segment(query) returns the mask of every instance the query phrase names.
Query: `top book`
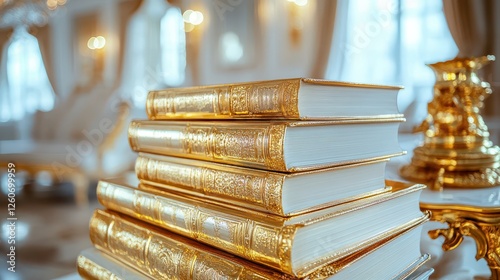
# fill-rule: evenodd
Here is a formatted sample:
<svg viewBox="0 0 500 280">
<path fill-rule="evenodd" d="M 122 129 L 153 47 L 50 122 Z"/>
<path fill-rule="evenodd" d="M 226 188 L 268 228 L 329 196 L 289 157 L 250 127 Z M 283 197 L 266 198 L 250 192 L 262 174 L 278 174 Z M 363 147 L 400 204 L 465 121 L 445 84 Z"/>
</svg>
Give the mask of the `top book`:
<svg viewBox="0 0 500 280">
<path fill-rule="evenodd" d="M 183 88 L 174 88 L 149 92 L 146 105 L 148 117 L 152 120 L 159 120 L 187 118 L 192 119 L 246 119 L 250 118 L 271 119 L 317 120 L 345 118 L 359 118 L 398 117 L 402 116 L 397 107 L 397 94 L 402 87 L 348 83 L 314 79 L 300 78 L 217 85 Z"/>
</svg>

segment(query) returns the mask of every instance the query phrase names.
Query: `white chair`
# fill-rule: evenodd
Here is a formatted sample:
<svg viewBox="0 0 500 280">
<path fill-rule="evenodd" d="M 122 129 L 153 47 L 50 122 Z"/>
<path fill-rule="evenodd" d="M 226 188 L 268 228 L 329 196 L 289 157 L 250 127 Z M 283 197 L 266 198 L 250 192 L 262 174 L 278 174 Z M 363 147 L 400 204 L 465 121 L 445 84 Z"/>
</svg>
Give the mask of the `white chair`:
<svg viewBox="0 0 500 280">
<path fill-rule="evenodd" d="M 88 190 L 91 180 L 97 180 L 103 177 L 115 176 L 132 169 L 135 155 L 129 148 L 127 138 L 127 129 L 132 115 L 129 104 L 116 98 L 109 98 L 111 89 L 104 86 L 97 86 L 87 93 L 76 93 L 63 104 L 61 104 L 53 111 L 39 114 L 35 122 L 32 139 L 14 140 L 6 140 L 0 141 L 0 166 L 5 166 L 9 163 L 14 163 L 17 171 L 26 171 L 29 175 L 34 176 L 43 171 L 51 175 L 54 182 L 71 182 L 75 188 L 75 199 L 78 204 L 86 204 L 88 199 Z"/>
</svg>

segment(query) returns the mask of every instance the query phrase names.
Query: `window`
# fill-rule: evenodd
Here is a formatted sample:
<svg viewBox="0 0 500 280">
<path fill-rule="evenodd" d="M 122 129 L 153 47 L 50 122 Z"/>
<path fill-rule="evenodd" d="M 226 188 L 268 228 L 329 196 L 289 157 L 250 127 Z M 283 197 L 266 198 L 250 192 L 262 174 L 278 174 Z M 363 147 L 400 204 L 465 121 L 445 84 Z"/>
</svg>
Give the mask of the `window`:
<svg viewBox="0 0 500 280">
<path fill-rule="evenodd" d="M 53 109 L 55 101 L 55 95 L 47 75 L 37 39 L 33 35 L 29 34 L 25 26 L 17 26 L 12 36 L 5 46 L 2 55 L 0 77 L 0 121 L 5 122 L 13 120 L 20 120 L 27 114 L 31 114 L 38 110 L 45 111 L 49 111 Z"/>
<path fill-rule="evenodd" d="M 431 69 L 424 64 L 451 59 L 457 54 L 458 50 L 451 36 L 443 13 L 441 1 L 429 0 L 418 1 L 414 0 L 355 0 L 351 1 L 339 0 L 339 7 L 341 15 L 336 23 L 327 75 L 327 79 L 366 83 L 397 85 L 402 85 L 406 88 L 400 93 L 398 103 L 401 111 L 406 113 L 411 125 L 413 117 L 421 119 L 426 116 L 426 104 L 432 97 L 432 89 L 435 79 Z"/>
</svg>

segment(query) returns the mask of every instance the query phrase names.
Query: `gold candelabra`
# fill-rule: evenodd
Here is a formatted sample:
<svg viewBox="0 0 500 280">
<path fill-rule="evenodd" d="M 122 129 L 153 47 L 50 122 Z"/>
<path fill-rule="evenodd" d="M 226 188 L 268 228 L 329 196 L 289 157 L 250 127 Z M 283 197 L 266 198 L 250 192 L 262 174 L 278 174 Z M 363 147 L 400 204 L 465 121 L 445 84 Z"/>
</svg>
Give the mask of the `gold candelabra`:
<svg viewBox="0 0 500 280">
<path fill-rule="evenodd" d="M 427 117 L 420 126 L 416 127 L 414 132 L 424 132 L 424 144 L 414 149 L 414 154 L 410 164 L 402 167 L 400 171 L 401 175 L 408 180 L 425 183 L 434 189 L 440 189 L 444 187 L 463 188 L 472 188 L 491 187 L 500 185 L 500 149 L 489 140 L 489 132 L 479 112 L 484 100 L 492 91 L 490 85 L 479 78 L 477 72 L 484 65 L 495 60 L 495 56 L 490 55 L 474 58 L 459 58 L 429 65 L 434 71 L 437 77 L 435 86 L 433 99 L 428 105 L 428 113 Z"/>
</svg>

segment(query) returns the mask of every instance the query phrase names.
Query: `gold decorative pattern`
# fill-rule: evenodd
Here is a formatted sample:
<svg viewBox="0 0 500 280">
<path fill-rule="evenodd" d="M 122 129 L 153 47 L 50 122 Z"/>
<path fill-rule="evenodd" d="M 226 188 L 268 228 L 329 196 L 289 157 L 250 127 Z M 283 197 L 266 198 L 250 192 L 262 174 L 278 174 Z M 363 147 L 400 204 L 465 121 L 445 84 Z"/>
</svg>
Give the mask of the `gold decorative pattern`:
<svg viewBox="0 0 500 280">
<path fill-rule="evenodd" d="M 139 179 L 149 182 L 154 182 L 168 185 L 179 186 L 213 197 L 220 197 L 226 199 L 235 200 L 278 214 L 283 214 L 281 203 L 281 190 L 285 175 L 280 175 L 263 171 L 258 171 L 246 173 L 243 170 L 220 167 L 215 165 L 209 168 L 201 166 L 196 166 L 174 162 L 168 162 L 154 159 L 143 156 L 139 156 L 136 161 L 136 173 Z"/>
<path fill-rule="evenodd" d="M 231 91 L 230 87 L 223 87 L 219 88 L 213 89 L 212 94 L 218 98 L 213 103 L 213 111 L 216 114 L 227 115 L 231 115 L 230 100 L 231 99 L 230 92 Z M 181 116 L 184 117 L 188 117 L 186 116 Z"/>
<path fill-rule="evenodd" d="M 492 186 L 500 185 L 500 168 L 484 168 L 473 171 L 451 171 L 441 168 L 437 170 L 430 168 L 421 167 L 413 165 L 405 165 L 400 170 L 401 175 L 406 178 L 410 178 L 414 181 L 419 182 L 427 182 L 429 187 L 434 190 L 440 190 L 446 186 L 452 186 L 455 188 L 472 189 L 482 185 L 486 182 Z"/>
<path fill-rule="evenodd" d="M 337 82 L 314 79 L 294 78 L 288 79 L 217 85 L 169 89 L 149 92 L 146 103 L 146 111 L 150 120 L 180 119 L 190 118 L 195 119 L 206 118 L 217 119 L 242 118 L 306 119 L 300 115 L 298 105 L 298 98 L 300 87 L 304 84 L 367 89 L 381 89 L 398 90 L 402 88 L 398 87 Z"/>
<path fill-rule="evenodd" d="M 281 261 L 280 265 L 286 270 L 292 270 L 291 264 L 288 262 L 283 261 L 286 260 L 291 259 L 292 242 L 293 238 L 294 237 L 297 230 L 297 227 L 287 226 L 283 227 L 279 235 L 278 246 L 278 254 L 279 258 Z"/>
<path fill-rule="evenodd" d="M 194 207 L 187 203 L 132 189 L 116 187 L 110 184 L 104 184 L 100 182 L 98 189 L 98 197 L 102 205 L 110 209 L 126 213 L 172 231 L 198 240 L 235 254 L 257 260 L 262 260 L 266 259 L 266 263 L 279 269 L 278 250 L 277 242 L 279 238 L 290 238 L 294 236 L 278 237 L 279 232 L 275 229 L 263 224 L 240 217 L 219 213 L 215 214 L 214 210 L 201 207 Z M 131 203 L 133 204 L 132 210 L 124 208 Z M 276 243 L 264 245 L 260 243 L 272 241 Z M 120 198 L 115 197 L 119 192 Z M 138 248 L 140 246 L 131 245 Z"/>
<path fill-rule="evenodd" d="M 298 93 L 300 85 L 300 80 L 298 81 L 293 81 L 285 82 L 282 88 L 283 94 L 282 92 L 283 99 L 283 103 L 282 101 L 283 108 L 282 108 L 284 116 L 290 118 L 299 117 L 298 100 Z"/>
<path fill-rule="evenodd" d="M 251 249 L 257 253 L 255 255 L 259 261 L 265 263 L 270 262 L 274 262 L 277 255 L 276 253 L 278 250 L 278 239 L 280 235 L 279 229 L 267 227 L 262 225 L 256 225 L 252 235 L 251 244 Z M 291 259 L 287 259 L 286 262 L 287 262 Z"/>
<path fill-rule="evenodd" d="M 479 207 L 456 205 L 440 205 L 421 203 L 421 208 L 432 211 L 432 220 L 447 223 L 450 228 L 433 230 L 429 232 L 429 236 L 434 239 L 442 235 L 445 239 L 442 248 L 446 251 L 456 249 L 461 243 L 464 236 L 470 236 L 475 240 L 477 249 L 476 256 L 477 260 L 485 258 L 491 270 L 493 280 L 500 280 L 500 208 L 492 208 L 484 209 Z"/>
<path fill-rule="evenodd" d="M 325 205 L 318 205 L 314 207 L 291 213 L 284 213 L 282 205 L 282 193 L 285 179 L 293 177 L 345 168 L 354 168 L 358 166 L 372 164 L 380 161 L 367 162 L 309 172 L 305 172 L 298 174 L 287 174 L 269 171 L 231 166 L 195 160 L 185 159 L 141 153 L 136 160 L 135 170 L 138 178 L 144 183 L 162 189 L 178 191 L 198 196 L 208 196 L 212 199 L 226 202 L 283 216 L 290 216 L 323 208 L 329 205 L 339 204 L 351 200 L 355 200 L 367 194 L 362 194 L 358 197 L 350 197 L 343 200 L 337 200 Z"/>
<path fill-rule="evenodd" d="M 430 184 L 436 191 L 446 187 L 455 188 L 479 188 L 494 187 L 500 184 L 500 148 L 490 141 L 488 129 L 479 113 L 486 97 L 492 93 L 490 85 L 486 82 L 482 81 L 478 75 L 478 70 L 485 65 L 495 60 L 495 56 L 488 56 L 465 58 L 458 58 L 429 65 L 434 71 L 436 76 L 433 100 L 428 103 L 428 114 L 425 120 L 413 131 L 424 133 L 424 144 L 414 149 L 414 153 L 411 163 L 400 170 L 400 174 L 407 180 Z"/>
<path fill-rule="evenodd" d="M 321 121 L 308 122 L 302 121 L 269 121 L 241 122 L 221 121 L 217 122 L 195 121 L 190 122 L 182 121 L 132 121 L 129 135 L 131 146 L 134 151 L 209 161 L 273 171 L 288 172 L 309 171 L 313 170 L 386 158 L 401 154 L 401 150 L 382 155 L 369 158 L 361 158 L 350 161 L 332 158 L 330 162 L 286 167 L 284 149 L 286 131 L 301 127 L 370 124 L 384 126 L 389 123 L 398 123 L 405 120 L 401 118 L 382 118 L 377 119 Z M 391 129 L 395 129 L 397 125 L 390 125 Z"/>
<path fill-rule="evenodd" d="M 267 137 L 269 145 L 266 150 L 269 154 L 265 156 L 266 162 L 266 166 L 271 169 L 281 171 L 288 170 L 285 164 L 284 155 L 284 142 L 286 126 L 282 125 L 271 125 L 269 128 L 268 137 Z"/>
<path fill-rule="evenodd" d="M 231 90 L 230 108 L 232 113 L 238 115 L 248 115 L 250 110 L 249 111 L 249 107 L 250 99 L 249 101 L 250 94 L 249 94 L 252 90 L 252 86 L 245 86 L 241 85 L 243 86 L 233 86 Z"/>
<path fill-rule="evenodd" d="M 85 257 L 80 255 L 77 260 L 77 269 L 80 276 L 84 279 L 89 279 L 110 280 L 120 280 L 120 278 L 106 269 Z"/>
<path fill-rule="evenodd" d="M 228 252 L 274 268 L 289 274 L 304 273 L 301 267 L 294 268 L 292 272 L 291 257 L 292 243 L 296 233 L 300 228 L 331 219 L 344 213 L 355 211 L 407 195 L 415 196 L 425 186 L 419 185 L 409 186 L 392 194 L 383 194 L 350 203 L 332 211 L 327 209 L 321 210 L 317 213 L 293 218 L 285 218 L 228 205 L 223 206 L 213 201 L 209 204 L 184 195 L 164 192 L 146 185 L 140 185 L 139 188 L 129 187 L 126 184 L 100 181 L 97 190 L 97 196 L 100 203 L 108 209 L 128 215 L 179 234 L 219 248 Z M 319 260 L 322 266 L 339 259 L 347 254 L 364 249 L 400 230 L 400 228 L 389 230 L 385 233 L 376 235 L 366 241 Z M 94 243 L 104 242 L 102 248 L 112 244 L 123 244 L 130 243 L 133 248 L 138 249 L 145 246 L 134 242 L 129 235 L 118 235 L 119 239 L 111 241 L 106 235 L 110 230 L 100 232 L 99 239 L 96 232 L 91 234 L 91 240 L 100 239 Z M 100 228 L 104 227 L 93 220 L 92 227 Z M 427 219 L 423 216 L 417 220 Z"/>
<path fill-rule="evenodd" d="M 230 126 L 222 124 L 171 122 L 166 123 L 145 121 L 133 121 L 130 126 L 129 133 L 129 139 L 132 150 L 157 153 L 162 151 L 166 154 L 181 156 L 190 158 L 210 160 L 218 162 L 226 162 L 247 166 L 286 172 L 283 151 L 283 143 L 285 130 L 287 124 L 283 123 L 272 124 L 268 123 L 254 123 L 247 126 L 236 124 Z"/>
<path fill-rule="evenodd" d="M 288 79 L 262 82 L 202 87 L 171 89 L 159 91 L 151 91 L 148 95 L 146 103 L 146 109 L 149 119 L 154 120 L 159 119 L 182 118 L 198 118 L 202 117 L 217 118 L 244 118 L 261 117 L 299 119 L 298 104 L 298 95 L 301 79 Z"/>
<path fill-rule="evenodd" d="M 265 128 L 246 129 L 242 128 L 216 128 L 212 130 L 211 136 L 213 140 L 213 151 L 210 153 L 212 157 L 221 160 L 228 159 L 232 159 L 253 162 L 259 164 L 263 164 L 265 160 Z"/>
<path fill-rule="evenodd" d="M 112 253 L 115 257 L 142 272 L 148 274 L 157 279 L 195 279 L 205 279 L 210 280 L 231 276 L 230 279 L 294 279 L 293 277 L 273 271 L 223 253 L 195 242 L 166 231 L 160 231 L 140 222 L 112 213 L 97 209 L 92 218 L 90 230 L 91 236 L 96 236 L 95 232 L 106 232 L 105 240 L 91 239 L 94 244 L 103 251 Z M 139 244 L 149 244 L 144 247 L 130 246 L 126 243 L 116 243 L 105 244 L 107 239 L 120 239 L 116 235 L 122 236 L 127 235 L 129 240 Z M 115 252 L 126 252 L 117 254 Z"/>
<path fill-rule="evenodd" d="M 200 279 L 209 280 L 223 278 L 248 280 L 269 279 L 294 280 L 303 279 L 326 279 L 339 271 L 355 262 L 409 230 L 423 223 L 425 219 L 399 228 L 373 243 L 370 247 L 332 263 L 327 264 L 305 276 L 297 278 L 253 263 L 183 237 L 125 216 L 108 211 L 96 210 L 91 219 L 90 234 L 94 237 L 103 235 L 101 239 L 91 238 L 93 244 L 102 251 L 112 254 L 116 259 L 125 263 L 135 269 L 150 276 L 155 279 Z M 129 243 L 115 243 L 107 244 L 108 239 L 117 239 L 114 235 L 129 236 L 126 238 L 137 244 L 146 244 L 142 248 L 135 246 L 129 246 Z M 429 259 L 424 255 L 407 268 L 412 271 L 416 269 Z M 101 274 L 107 276 L 105 269 L 97 267 L 98 270 L 103 270 Z M 97 279 L 111 279 L 109 278 L 93 278 Z M 144 258 L 139 262 L 137 258 Z M 117 254 L 114 252 L 126 252 Z"/>
</svg>

